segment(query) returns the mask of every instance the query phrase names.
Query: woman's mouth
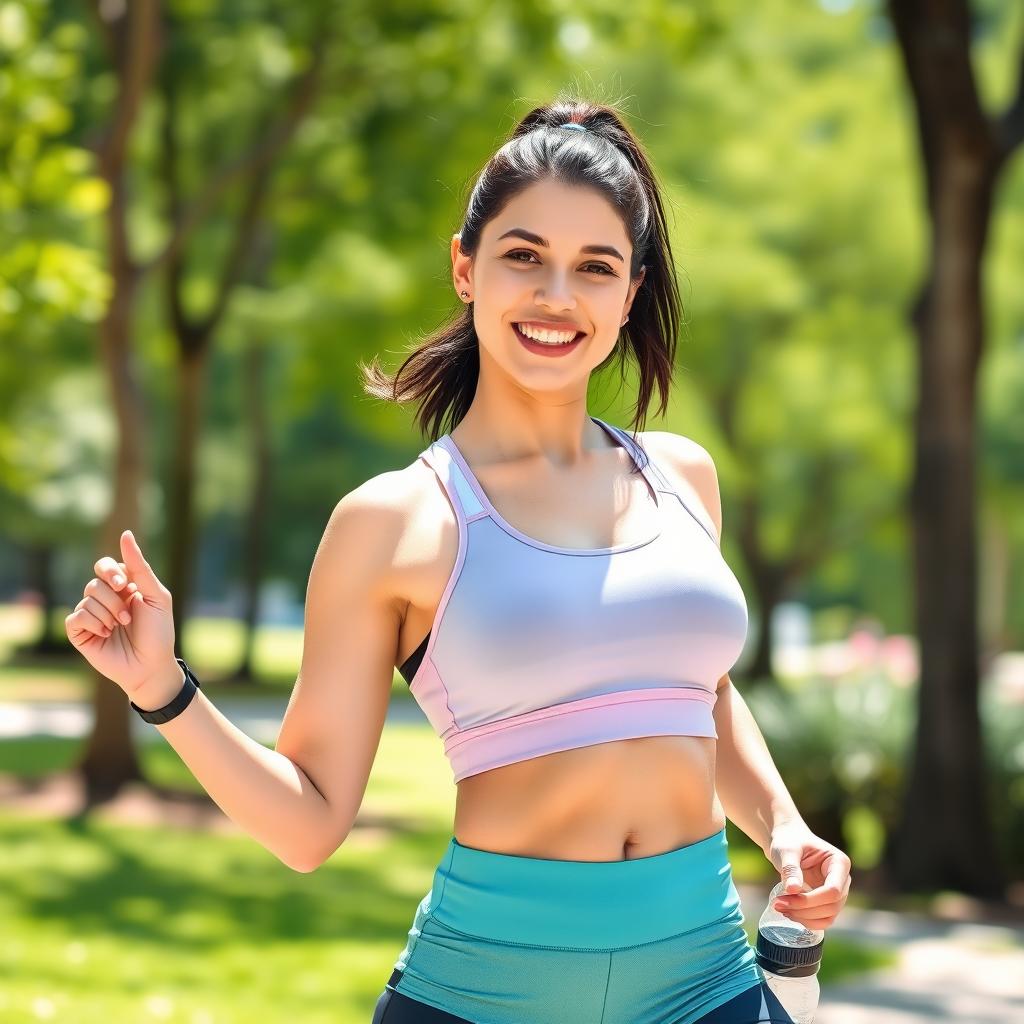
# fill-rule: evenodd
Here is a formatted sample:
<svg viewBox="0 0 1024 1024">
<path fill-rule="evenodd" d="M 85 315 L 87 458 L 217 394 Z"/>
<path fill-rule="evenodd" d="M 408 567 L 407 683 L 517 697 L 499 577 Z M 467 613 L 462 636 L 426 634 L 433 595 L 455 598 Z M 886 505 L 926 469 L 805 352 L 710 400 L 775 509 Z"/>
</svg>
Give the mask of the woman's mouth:
<svg viewBox="0 0 1024 1024">
<path fill-rule="evenodd" d="M 513 330 L 521 344 L 529 351 L 543 356 L 554 357 L 565 355 L 574 350 L 585 336 L 585 332 L 577 332 L 575 338 L 567 342 L 561 342 L 553 339 L 549 341 L 541 341 L 527 336 L 520 329 L 518 324 L 512 323 Z"/>
</svg>

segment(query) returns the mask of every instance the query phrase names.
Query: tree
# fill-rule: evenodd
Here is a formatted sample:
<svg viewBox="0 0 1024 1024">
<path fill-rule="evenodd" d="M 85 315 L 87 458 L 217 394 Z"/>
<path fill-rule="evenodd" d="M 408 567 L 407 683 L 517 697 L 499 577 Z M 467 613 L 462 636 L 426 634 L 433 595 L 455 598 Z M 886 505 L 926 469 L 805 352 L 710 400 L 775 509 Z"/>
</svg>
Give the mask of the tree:
<svg viewBox="0 0 1024 1024">
<path fill-rule="evenodd" d="M 118 87 L 110 118 L 94 143 L 98 166 L 111 195 L 106 217 L 112 295 L 98 334 L 108 376 L 118 438 L 113 506 L 100 535 L 100 551 L 118 553 L 120 532 L 131 527 L 145 545 L 144 534 L 138 528 L 138 492 L 142 482 L 146 417 L 134 368 L 134 311 L 140 286 L 153 272 L 164 271 L 169 317 L 181 354 L 179 416 L 171 510 L 172 538 L 168 581 L 175 598 L 175 628 L 180 639 L 189 590 L 188 558 L 192 549 L 191 500 L 196 445 L 202 408 L 203 370 L 213 335 L 226 309 L 232 289 L 244 273 L 250 245 L 265 201 L 273 165 L 317 94 L 327 39 L 326 6 L 315 5 L 308 60 L 293 82 L 283 111 L 278 116 L 265 110 L 255 120 L 259 127 L 239 152 L 229 152 L 211 173 L 204 174 L 197 195 L 186 201 L 179 176 L 178 99 L 182 37 L 170 15 L 162 20 L 157 0 L 119 6 L 94 3 L 94 16 Z M 170 218 L 166 241 L 154 256 L 142 260 L 133 251 L 129 222 L 129 185 L 134 167 L 129 141 L 158 71 L 163 115 L 160 177 Z M 94 687 L 95 723 L 78 765 L 90 803 L 110 795 L 125 781 L 142 777 L 128 731 L 130 711 L 119 690 L 97 675 Z M 187 242 L 215 213 L 232 186 L 240 184 L 242 198 L 209 308 L 201 317 L 188 314 L 183 297 Z"/>
<path fill-rule="evenodd" d="M 883 863 L 899 889 L 953 888 L 982 897 L 1002 897 L 1006 878 L 996 856 L 986 780 L 979 710 L 979 662 L 975 506 L 976 388 L 985 335 L 981 272 L 996 185 L 1009 159 L 1024 138 L 1024 52 L 1020 58 L 1020 80 L 1015 97 L 1000 115 L 992 119 L 982 109 L 971 61 L 971 40 L 984 23 L 973 19 L 965 0 L 890 0 L 889 7 L 914 108 L 932 238 L 928 265 L 910 314 L 917 341 L 919 380 L 910 507 L 912 523 L 917 627 L 921 653 L 919 711 L 900 825 L 889 834 Z"/>
</svg>

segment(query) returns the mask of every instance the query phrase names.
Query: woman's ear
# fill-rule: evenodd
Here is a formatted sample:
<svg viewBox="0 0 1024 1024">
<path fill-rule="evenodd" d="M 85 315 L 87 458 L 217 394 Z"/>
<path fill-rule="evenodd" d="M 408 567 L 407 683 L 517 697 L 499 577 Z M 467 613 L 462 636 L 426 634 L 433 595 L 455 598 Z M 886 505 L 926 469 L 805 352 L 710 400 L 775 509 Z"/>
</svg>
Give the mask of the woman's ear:
<svg viewBox="0 0 1024 1024">
<path fill-rule="evenodd" d="M 453 271 L 453 282 L 461 300 L 467 303 L 472 301 L 473 293 L 472 270 L 472 258 L 461 251 L 461 236 L 457 232 L 452 238 L 451 245 L 451 255 Z M 463 292 L 469 293 L 463 296 Z"/>
<path fill-rule="evenodd" d="M 635 296 L 646 275 L 646 265 L 641 265 L 640 273 L 630 286 L 628 293 L 626 302 L 623 308 L 623 316 L 628 315 Z"/>
</svg>

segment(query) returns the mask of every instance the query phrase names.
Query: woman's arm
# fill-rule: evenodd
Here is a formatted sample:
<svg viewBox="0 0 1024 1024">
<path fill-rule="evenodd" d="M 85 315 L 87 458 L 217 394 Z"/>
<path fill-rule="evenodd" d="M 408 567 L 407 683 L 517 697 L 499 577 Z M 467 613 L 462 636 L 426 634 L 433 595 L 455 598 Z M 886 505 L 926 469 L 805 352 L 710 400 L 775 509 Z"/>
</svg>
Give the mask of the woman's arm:
<svg viewBox="0 0 1024 1024">
<path fill-rule="evenodd" d="M 759 727 L 743 697 L 726 673 L 719 682 L 716 702 L 713 712 L 717 731 L 716 788 L 726 815 L 768 855 L 772 832 L 780 823 L 802 819 L 772 758 Z"/>
<path fill-rule="evenodd" d="M 199 690 L 185 710 L 167 723 L 155 725 L 221 810 L 286 865 L 299 872 L 313 871 L 346 839 L 359 809 L 383 729 L 392 684 L 401 611 L 389 585 L 395 547 L 403 529 L 403 499 L 396 473 L 385 473 L 364 483 L 337 502 L 314 558 L 306 594 L 302 662 L 273 751 L 239 729 Z M 180 690 L 184 676 L 176 661 L 171 663 L 133 698 L 145 710 L 164 706 Z"/>
<path fill-rule="evenodd" d="M 319 846 L 331 814 L 327 801 L 300 766 L 280 752 L 268 749 L 231 722 L 199 689 L 185 710 L 168 722 L 150 726 L 160 731 L 220 810 L 289 868 L 303 872 L 311 869 L 311 849 Z M 154 676 L 150 695 L 135 701 L 146 710 L 164 706 L 180 689 L 185 677 L 176 661 L 167 670 L 166 683 Z M 161 696 L 156 696 L 157 686 L 163 687 Z"/>
</svg>

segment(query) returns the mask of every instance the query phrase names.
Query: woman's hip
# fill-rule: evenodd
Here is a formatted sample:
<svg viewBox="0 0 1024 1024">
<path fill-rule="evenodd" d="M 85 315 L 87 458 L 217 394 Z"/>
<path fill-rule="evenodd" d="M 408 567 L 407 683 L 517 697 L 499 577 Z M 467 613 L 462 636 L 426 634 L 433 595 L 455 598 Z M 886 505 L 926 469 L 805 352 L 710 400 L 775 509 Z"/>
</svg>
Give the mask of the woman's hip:
<svg viewBox="0 0 1024 1024">
<path fill-rule="evenodd" d="M 676 1024 L 695 1024 L 702 1016 L 760 985 L 763 978 L 742 925 L 743 919 L 722 830 L 694 844 L 651 857 L 611 862 L 546 860 L 494 853 L 463 846 L 452 837 L 434 873 L 432 886 L 418 906 L 408 936 L 377 1010 L 384 1020 L 399 1022 L 409 999 L 458 1019 L 494 1024 Z"/>
</svg>

